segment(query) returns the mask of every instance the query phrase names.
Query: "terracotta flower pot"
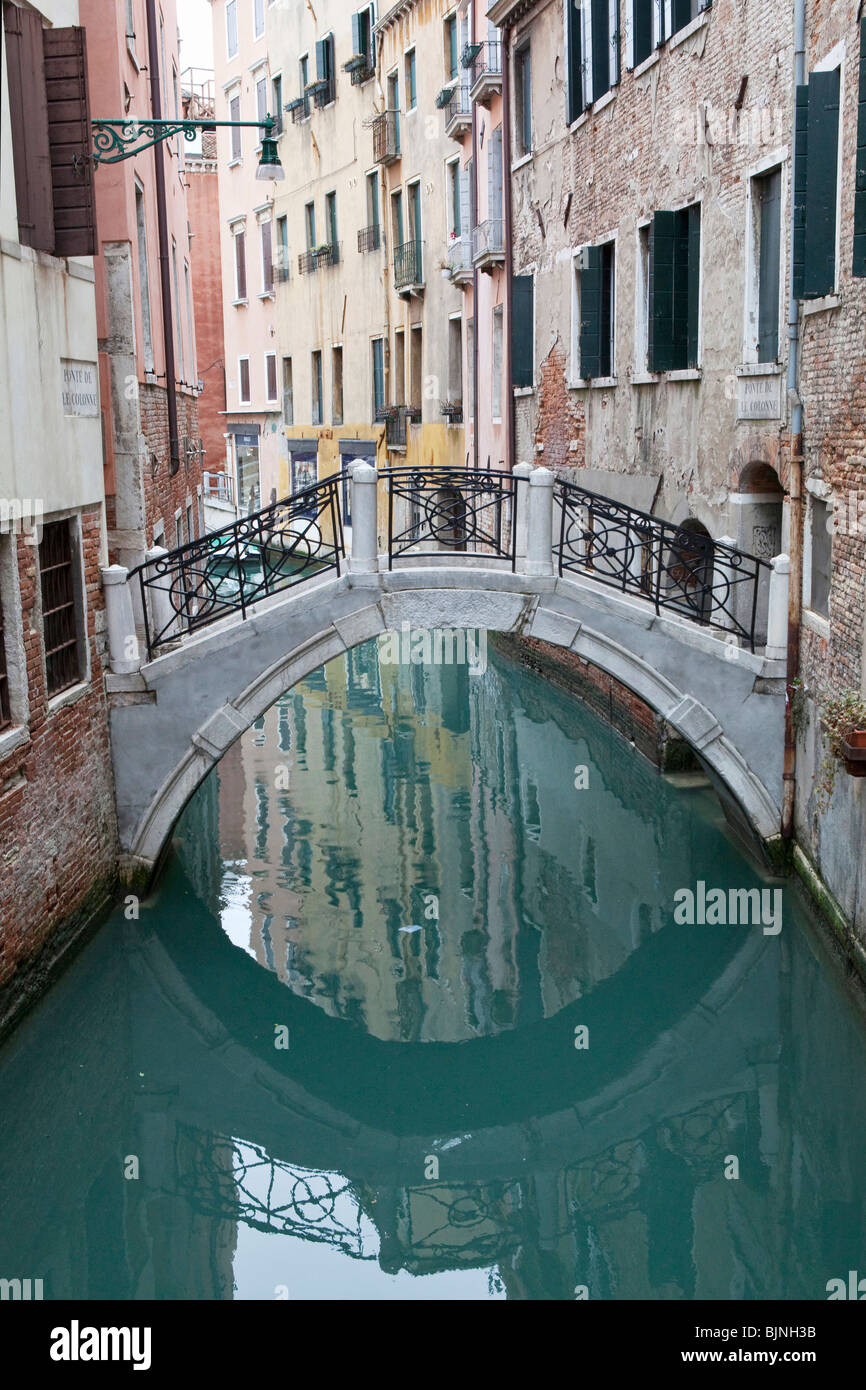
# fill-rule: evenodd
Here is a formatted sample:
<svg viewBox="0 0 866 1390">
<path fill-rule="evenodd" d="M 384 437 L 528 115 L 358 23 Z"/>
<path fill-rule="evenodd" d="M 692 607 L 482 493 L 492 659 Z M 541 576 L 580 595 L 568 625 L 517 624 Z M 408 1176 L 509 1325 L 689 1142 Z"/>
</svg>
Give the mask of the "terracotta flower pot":
<svg viewBox="0 0 866 1390">
<path fill-rule="evenodd" d="M 842 750 L 845 767 L 849 775 L 857 777 L 866 777 L 866 729 L 858 729 L 853 731 L 842 740 Z"/>
</svg>

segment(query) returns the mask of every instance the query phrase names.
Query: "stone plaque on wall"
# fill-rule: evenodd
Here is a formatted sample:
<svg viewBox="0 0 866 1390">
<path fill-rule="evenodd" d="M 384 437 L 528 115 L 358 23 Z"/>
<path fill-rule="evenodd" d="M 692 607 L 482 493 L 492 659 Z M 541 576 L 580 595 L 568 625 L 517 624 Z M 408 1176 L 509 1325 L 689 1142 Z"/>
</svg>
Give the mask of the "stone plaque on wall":
<svg viewBox="0 0 866 1390">
<path fill-rule="evenodd" d="M 738 418 L 744 420 L 780 419 L 782 414 L 782 375 L 739 376 L 738 381 Z"/>
<path fill-rule="evenodd" d="M 69 359 L 61 359 L 62 387 L 62 402 L 64 414 L 68 416 L 85 417 L 97 417 L 99 413 L 99 393 L 97 369 L 96 363 Z"/>
</svg>

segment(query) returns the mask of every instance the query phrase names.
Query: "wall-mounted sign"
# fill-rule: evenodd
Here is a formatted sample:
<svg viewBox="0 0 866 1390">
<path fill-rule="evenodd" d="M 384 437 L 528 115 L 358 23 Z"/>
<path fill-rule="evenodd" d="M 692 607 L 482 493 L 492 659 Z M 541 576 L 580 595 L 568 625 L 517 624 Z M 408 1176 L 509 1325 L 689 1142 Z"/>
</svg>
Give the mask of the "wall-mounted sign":
<svg viewBox="0 0 866 1390">
<path fill-rule="evenodd" d="M 780 374 L 768 375 L 738 377 L 738 418 L 744 420 L 780 419 L 782 415 L 782 378 Z"/>
<path fill-rule="evenodd" d="M 99 394 L 97 368 L 96 363 L 61 358 L 62 388 L 62 402 L 64 414 L 68 416 L 81 417 L 99 417 Z"/>
</svg>

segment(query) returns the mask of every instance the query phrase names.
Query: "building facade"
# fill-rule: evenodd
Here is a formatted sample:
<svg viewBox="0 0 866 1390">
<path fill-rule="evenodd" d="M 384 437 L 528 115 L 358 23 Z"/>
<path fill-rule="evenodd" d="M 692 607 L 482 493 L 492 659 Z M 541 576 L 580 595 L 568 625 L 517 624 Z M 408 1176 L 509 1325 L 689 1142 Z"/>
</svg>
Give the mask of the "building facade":
<svg viewBox="0 0 866 1390">
<path fill-rule="evenodd" d="M 86 49 L 77 0 L 42 0 L 38 6 L 3 5 L 0 235 L 0 795 L 0 1028 L 17 1008 L 44 985 L 47 972 L 86 923 L 110 902 L 115 891 L 117 842 L 103 675 L 105 617 L 98 573 L 107 556 L 93 254 L 96 247 L 86 76 Z M 65 126 L 60 128 L 55 114 L 62 99 Z"/>
<path fill-rule="evenodd" d="M 192 540 L 203 531 L 200 499 L 202 460 L 196 405 L 198 383 L 184 142 L 179 135 L 116 163 L 101 162 L 95 174 L 100 243 L 96 272 L 101 391 L 105 445 L 105 490 L 111 559 L 133 568 L 152 545 L 174 547 Z M 183 119 L 176 0 L 134 0 L 107 7 L 98 0 L 81 0 L 81 16 L 88 33 L 88 78 L 94 119 Z"/>
</svg>

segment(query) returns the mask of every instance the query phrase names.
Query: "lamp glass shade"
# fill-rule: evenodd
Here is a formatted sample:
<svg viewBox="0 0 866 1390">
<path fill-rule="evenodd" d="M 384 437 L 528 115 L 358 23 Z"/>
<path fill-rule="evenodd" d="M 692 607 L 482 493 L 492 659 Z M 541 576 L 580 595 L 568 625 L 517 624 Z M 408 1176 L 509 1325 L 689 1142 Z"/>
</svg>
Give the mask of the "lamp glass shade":
<svg viewBox="0 0 866 1390">
<path fill-rule="evenodd" d="M 280 161 L 275 140 L 265 137 L 262 142 L 259 164 L 256 175 L 257 180 L 265 180 L 272 179 L 279 182 L 286 177 Z"/>
</svg>

